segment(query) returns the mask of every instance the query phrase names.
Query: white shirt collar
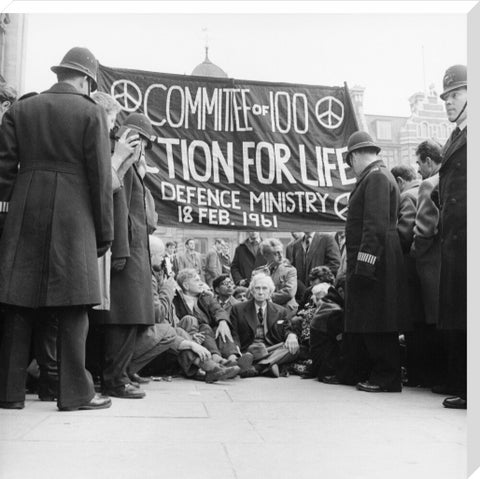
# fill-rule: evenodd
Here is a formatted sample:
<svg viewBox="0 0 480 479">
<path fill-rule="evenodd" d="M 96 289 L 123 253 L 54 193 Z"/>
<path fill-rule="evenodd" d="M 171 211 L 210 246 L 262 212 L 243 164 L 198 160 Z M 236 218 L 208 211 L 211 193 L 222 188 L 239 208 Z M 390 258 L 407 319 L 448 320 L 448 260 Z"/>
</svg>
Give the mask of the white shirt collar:
<svg viewBox="0 0 480 479">
<path fill-rule="evenodd" d="M 466 118 L 459 124 L 457 124 L 458 127 L 462 132 L 464 129 L 467 125 L 467 120 Z"/>
</svg>

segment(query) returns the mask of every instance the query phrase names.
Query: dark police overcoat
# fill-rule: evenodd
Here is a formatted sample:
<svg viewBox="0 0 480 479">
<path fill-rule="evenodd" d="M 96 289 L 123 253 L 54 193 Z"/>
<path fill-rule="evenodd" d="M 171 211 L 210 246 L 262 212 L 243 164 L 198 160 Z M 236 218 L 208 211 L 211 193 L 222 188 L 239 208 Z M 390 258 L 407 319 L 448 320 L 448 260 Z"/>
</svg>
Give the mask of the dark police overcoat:
<svg viewBox="0 0 480 479">
<path fill-rule="evenodd" d="M 444 147 L 442 155 L 443 159 L 439 174 L 440 221 L 441 255 L 440 290 L 439 319 L 439 327 L 443 329 L 466 330 L 466 317 L 467 287 L 466 280 L 467 268 L 466 264 L 467 254 L 467 128 L 463 129 L 456 138 L 450 137 Z"/>
<path fill-rule="evenodd" d="M 134 164 L 127 172 L 124 178 L 124 187 L 114 194 L 114 204 L 115 208 L 114 219 L 115 238 L 112 247 L 112 264 L 115 259 L 127 258 L 124 270 L 111 272 L 111 299 L 110 312 L 105 317 L 105 324 L 130 325 L 151 325 L 155 323 L 154 305 L 152 290 L 152 273 L 149 249 L 147 219 L 145 200 L 145 186 Z"/>
<path fill-rule="evenodd" d="M 397 332 L 403 327 L 404 273 L 402 251 L 396 227 L 399 204 L 399 190 L 395 179 L 380 160 L 369 165 L 358 178 L 356 186 L 350 197 L 346 225 L 346 245 L 347 259 L 345 325 L 345 332 L 364 333 Z"/>
<path fill-rule="evenodd" d="M 0 200 L 9 207 L 4 231 L 0 243 L 0 302 L 30 308 L 98 304 L 100 300 L 97 245 L 113 240 L 112 196 L 110 147 L 105 112 L 89 98 L 67 83 L 56 83 L 50 90 L 16 103 L 4 116 L 0 136 Z"/>
</svg>

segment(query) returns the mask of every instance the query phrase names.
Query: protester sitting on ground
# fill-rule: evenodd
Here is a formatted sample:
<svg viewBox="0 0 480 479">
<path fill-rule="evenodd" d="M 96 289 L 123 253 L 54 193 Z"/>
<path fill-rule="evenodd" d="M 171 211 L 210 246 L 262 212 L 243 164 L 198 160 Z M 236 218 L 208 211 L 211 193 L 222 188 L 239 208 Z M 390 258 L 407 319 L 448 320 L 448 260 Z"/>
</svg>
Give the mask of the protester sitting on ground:
<svg viewBox="0 0 480 479">
<path fill-rule="evenodd" d="M 177 276 L 177 282 L 181 289 L 176 294 L 173 301 L 176 313 L 180 320 L 179 325 L 188 332 L 201 333 L 204 337 L 203 346 L 209 350 L 214 361 L 229 366 L 239 366 L 241 370 L 250 366 L 248 357 L 243 359 L 230 333 L 230 323 L 228 314 L 219 304 L 213 295 L 204 291 L 204 285 L 195 269 L 188 269 L 180 270 Z M 197 324 L 191 322 L 191 316 L 197 320 Z"/>
<path fill-rule="evenodd" d="M 341 291 L 336 289 L 333 285 L 329 285 L 327 293 L 321 300 L 317 300 L 317 308 L 310 324 L 310 347 L 309 354 L 312 361 L 311 367 L 305 372 L 305 377 L 317 377 L 320 381 L 327 382 L 330 378 L 330 383 L 334 382 L 338 370 L 341 365 L 341 350 L 344 327 L 344 299 Z"/>
<path fill-rule="evenodd" d="M 295 360 L 299 347 L 297 335 L 292 331 L 286 308 L 274 303 L 270 300 L 275 288 L 271 277 L 262 273 L 258 273 L 252 277 L 249 288 L 252 299 L 235 304 L 232 308 L 230 318 L 233 336 L 242 353 L 251 353 L 256 364 L 241 375 L 246 376 L 255 376 L 259 374 L 276 377 L 280 375 L 279 366 Z"/>
<path fill-rule="evenodd" d="M 312 321 L 314 316 L 322 302 L 322 298 L 326 296 L 332 284 L 324 282 L 314 285 L 311 289 L 311 299 L 302 310 L 299 310 L 295 316 L 291 319 L 293 329 L 299 339 L 299 351 L 297 360 L 289 368 L 289 372 L 303 376 L 310 375 L 309 371 L 312 363 L 310 353 L 310 330 Z"/>
<path fill-rule="evenodd" d="M 144 328 L 137 336 L 134 353 L 129 366 L 129 376 L 137 380 L 141 378 L 137 373 L 155 358 L 167 350 L 178 354 L 178 360 L 187 377 L 195 377 L 199 368 L 206 372 L 202 378 L 208 383 L 233 377 L 238 374 L 240 368 L 236 366 L 225 367 L 212 360 L 210 352 L 187 333 L 183 330 L 172 326 L 176 321 L 172 302 L 177 288 L 177 284 L 172 276 L 165 275 L 164 262 L 164 248 L 162 240 L 150 235 L 149 240 L 152 268 L 152 291 L 154 300 L 155 320 L 155 325 Z"/>
<path fill-rule="evenodd" d="M 234 290 L 232 297 L 240 302 L 246 301 L 248 298 L 247 299 L 248 288 L 243 286 L 236 286 Z"/>
<path fill-rule="evenodd" d="M 288 311 L 289 316 L 293 316 L 298 308 L 298 304 L 295 299 L 295 295 L 297 290 L 297 271 L 283 255 L 283 245 L 277 238 L 270 238 L 261 242 L 260 247 L 260 252 L 265 259 L 267 264 L 256 269 L 252 272 L 252 276 L 259 273 L 263 273 L 270 276 L 275 286 L 275 290 L 271 298 L 273 302 L 285 307 Z"/>
<path fill-rule="evenodd" d="M 312 292 L 312 288 L 316 285 L 325 282 L 334 285 L 335 277 L 329 267 L 325 266 L 317 266 L 310 271 L 309 278 L 309 286 L 305 292 L 304 296 L 302 300 L 299 305 L 299 310 L 302 310 L 311 300 Z"/>
<path fill-rule="evenodd" d="M 215 278 L 212 283 L 212 287 L 215 294 L 215 297 L 222 308 L 229 314 L 233 305 L 240 301 L 233 297 L 234 288 L 234 284 L 229 274 L 222 274 Z"/>
</svg>

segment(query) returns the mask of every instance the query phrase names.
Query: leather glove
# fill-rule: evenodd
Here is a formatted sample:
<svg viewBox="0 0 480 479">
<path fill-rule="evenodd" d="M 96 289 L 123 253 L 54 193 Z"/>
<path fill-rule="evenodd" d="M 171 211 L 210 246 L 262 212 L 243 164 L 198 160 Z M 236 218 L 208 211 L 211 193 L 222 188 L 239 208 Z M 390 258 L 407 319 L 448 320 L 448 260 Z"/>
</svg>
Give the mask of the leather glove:
<svg viewBox="0 0 480 479">
<path fill-rule="evenodd" d="M 110 242 L 104 242 L 97 245 L 97 257 L 99 258 L 103 256 L 108 250 L 111 246 L 112 243 Z"/>
<path fill-rule="evenodd" d="M 0 213 L 0 238 L 2 235 L 3 231 L 7 215 L 7 213 Z"/>
<path fill-rule="evenodd" d="M 127 260 L 127 258 L 114 258 L 116 259 L 112 259 L 111 269 L 116 272 L 118 272 L 122 271 L 125 267 Z"/>
</svg>

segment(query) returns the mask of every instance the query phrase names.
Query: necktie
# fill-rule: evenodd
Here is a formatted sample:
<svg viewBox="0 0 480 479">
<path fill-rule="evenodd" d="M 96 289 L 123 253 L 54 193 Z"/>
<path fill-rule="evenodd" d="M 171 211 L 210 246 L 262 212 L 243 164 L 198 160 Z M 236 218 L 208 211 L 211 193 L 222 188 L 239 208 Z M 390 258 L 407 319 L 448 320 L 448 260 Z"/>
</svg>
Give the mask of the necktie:
<svg viewBox="0 0 480 479">
<path fill-rule="evenodd" d="M 452 134 L 451 139 L 452 137 L 452 141 L 456 139 L 456 138 L 460 133 L 461 131 L 459 127 L 458 126 L 453 130 Z"/>
<path fill-rule="evenodd" d="M 306 239 L 306 252 L 308 252 L 311 242 L 312 238 L 309 236 L 307 236 Z"/>
<path fill-rule="evenodd" d="M 261 325 L 262 323 L 263 325 L 263 309 L 261 308 L 259 308 L 257 315 L 258 319 Z"/>
</svg>

